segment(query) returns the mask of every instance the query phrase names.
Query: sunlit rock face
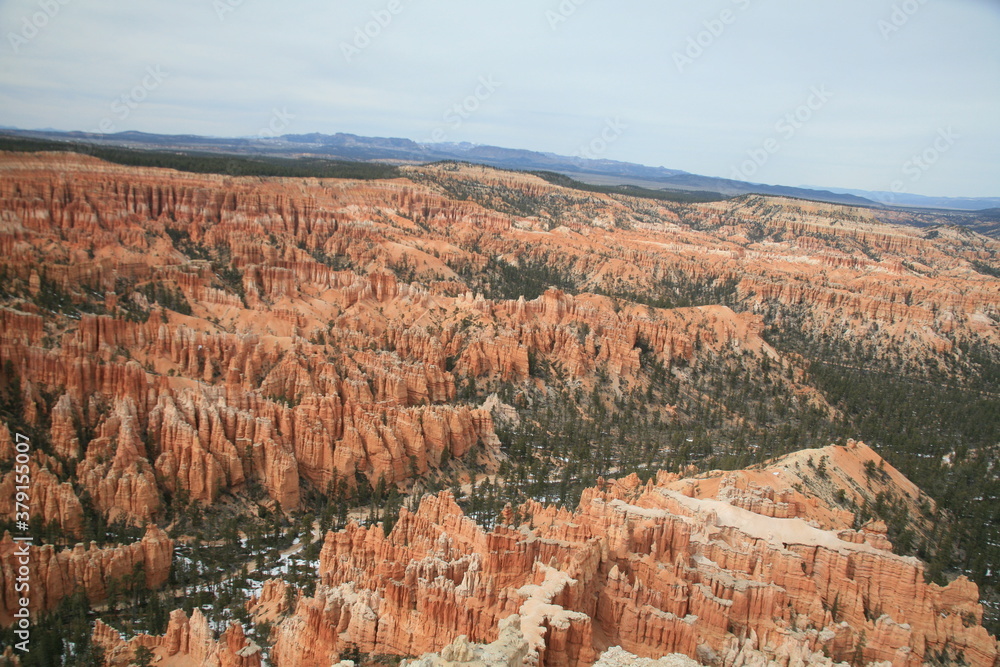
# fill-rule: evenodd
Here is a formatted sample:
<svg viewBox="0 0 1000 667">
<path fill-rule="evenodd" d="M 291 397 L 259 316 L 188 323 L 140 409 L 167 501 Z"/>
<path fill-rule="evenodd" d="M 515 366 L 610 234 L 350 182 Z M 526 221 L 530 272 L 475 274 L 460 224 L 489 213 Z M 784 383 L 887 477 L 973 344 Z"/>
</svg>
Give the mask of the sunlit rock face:
<svg viewBox="0 0 1000 667">
<path fill-rule="evenodd" d="M 627 390 L 648 387 L 655 372 L 679 381 L 703 370 L 768 380 L 777 393 L 832 414 L 824 396 L 808 383 L 801 360 L 772 348 L 762 335 L 767 324 L 950 373 L 971 345 L 997 348 L 1000 282 L 980 271 L 1000 242 L 949 226 L 926 230 L 896 225 L 905 214 L 750 195 L 719 203 L 691 205 L 567 190 L 526 174 L 457 165 L 403 168 L 403 178 L 378 181 L 242 178 L 118 166 L 74 154 L 0 154 L 0 362 L 4 395 L 48 445 L 31 453 L 32 514 L 74 539 L 82 538 L 86 502 L 108 522 L 163 525 L 167 506 L 178 498 L 206 505 L 254 493 L 278 510 L 293 511 L 332 487 L 402 483 L 442 470 L 496 472 L 503 458 L 495 418 L 515 408 L 495 402 L 486 410 L 475 386 L 512 386 L 552 395 L 538 367 L 548 368 L 566 386 L 611 404 Z M 834 491 L 859 505 L 890 489 L 921 531 L 919 508 L 931 502 L 887 464 L 875 478 L 864 472 L 882 459 L 857 445 L 802 453 L 769 467 L 687 479 L 661 474 L 648 486 L 629 478 L 588 490 L 575 513 L 530 504 L 491 532 L 468 521 L 448 495 L 430 497 L 414 512 L 405 511 L 390 535 L 356 526 L 326 536 L 315 595 L 300 596 L 275 627 L 273 657 L 278 666 L 338 662 L 346 645 L 396 655 L 480 658 L 496 641 L 536 664 L 569 665 L 683 654 L 702 661 L 768 658 L 785 663 L 865 659 L 909 666 L 947 648 L 974 664 L 991 664 L 997 646 L 982 630 L 974 585 L 960 578 L 946 588 L 924 585 L 920 563 L 891 555 L 885 527 L 876 522 L 856 530 Z M 160 586 L 170 570 L 170 540 L 151 527 L 142 541 L 126 546 L 37 547 L 33 612 L 52 608 L 80 582 L 92 603 L 103 599 L 105 582 L 143 565 L 149 585 Z M 198 656 L 259 661 L 238 630 L 216 640 L 195 616 L 171 619 L 171 636 L 195 633 Z M 1 542 L 5 624 L 17 604 L 11 587 L 13 542 Z M 0 423 L 0 458 L 13 460 L 16 424 Z M 17 476 L 0 476 L 0 506 L 8 510 Z M 674 405 L 661 405 L 663 418 L 687 418 Z M 814 465 L 826 456 L 826 482 L 817 483 Z M 524 278 L 533 293 L 516 293 Z"/>
<path fill-rule="evenodd" d="M 486 532 L 463 515 L 448 493 L 426 498 L 415 513 L 404 511 L 388 537 L 378 526 L 367 529 L 354 525 L 325 537 L 316 596 L 300 599 L 292 615 L 276 627 L 275 657 L 279 665 L 324 664 L 353 644 L 372 654 L 428 655 L 415 665 L 476 664 L 485 645 L 517 647 L 520 636 L 533 665 L 591 665 L 609 645 L 651 660 L 677 652 L 697 660 L 767 660 L 785 664 L 826 664 L 857 659 L 915 666 L 945 650 L 960 651 L 970 665 L 994 665 L 998 643 L 980 626 L 983 611 L 976 586 L 963 577 L 944 587 L 924 583 L 924 564 L 892 553 L 883 525 L 852 531 L 853 515 L 830 506 L 822 497 L 797 491 L 809 477 L 807 459 L 827 457 L 826 478 L 844 484 L 878 456 L 867 445 L 854 443 L 792 454 L 763 469 L 709 474 L 691 480 L 664 474 L 644 485 L 635 477 L 606 482 L 586 492 L 575 513 L 530 503 L 521 511 L 527 521 Z M 882 466 L 898 493 L 920 493 L 890 466 Z M 733 490 L 752 477 L 754 502 Z M 628 657 L 614 650 L 601 664 L 621 664 Z"/>
<path fill-rule="evenodd" d="M 55 454 L 79 462 L 75 476 L 107 518 L 141 524 L 159 516 L 166 500 L 178 493 L 207 504 L 252 482 L 288 511 L 299 507 L 303 484 L 324 492 L 332 482 L 398 482 L 474 452 L 480 464 L 497 465 L 497 444 L 491 416 L 457 393 L 470 380 L 522 383 L 531 379 L 533 358 L 590 387 L 596 376 L 615 378 L 616 387 L 644 382 L 643 361 L 695 368 L 706 355 L 739 353 L 745 369 L 788 365 L 760 336 L 768 309 L 796 307 L 802 316 L 788 326 L 843 334 L 875 351 L 889 349 L 904 355 L 948 354 L 960 338 L 995 343 L 1000 283 L 974 271 L 974 263 L 1000 247 L 995 240 L 944 226 L 933 233 L 887 223 L 902 214 L 753 196 L 720 203 L 688 205 L 577 192 L 553 186 L 533 176 L 470 166 L 407 168 L 400 179 L 381 181 L 240 178 L 118 166 L 71 154 L 2 154 L 0 158 L 0 260 L 9 288 L 0 315 L 0 356 L 19 373 L 28 422 L 46 420 Z M 485 298 L 469 286 L 491 261 L 514 267 L 546 266 L 578 293 L 543 288 L 537 298 Z M 679 283 L 741 302 L 740 314 L 720 305 L 663 309 L 628 301 L 655 303 Z M 75 530 L 73 500 L 60 493 L 44 504 L 47 517 Z M 779 373 L 786 390 L 821 404 L 823 399 Z"/>
<path fill-rule="evenodd" d="M 181 609 L 171 613 L 165 635 L 155 637 L 141 634 L 126 642 L 119 633 L 98 620 L 93 633 L 93 642 L 104 651 L 104 663 L 110 667 L 123 667 L 134 664 L 137 649 L 144 646 L 152 651 L 154 661 L 166 660 L 168 664 L 198 665 L 206 667 L 260 667 L 262 663 L 261 648 L 246 638 L 240 625 L 233 622 L 217 640 L 206 619 L 199 610 L 195 609 L 189 618 Z"/>
<path fill-rule="evenodd" d="M 9 532 L 5 533 L 0 543 L 0 589 L 4 592 L 0 603 L 0 623 L 9 625 L 20 607 L 15 582 L 24 559 L 23 553 L 26 548 L 29 572 L 26 578 L 30 581 L 29 611 L 34 615 L 53 610 L 63 598 L 81 589 L 91 604 L 98 604 L 106 599 L 110 582 L 130 580 L 138 570 L 144 573 L 142 584 L 151 589 L 161 588 L 167 581 L 172 561 L 173 543 L 163 531 L 151 524 L 142 539 L 130 545 L 99 548 L 96 544 L 85 545 L 81 542 L 71 549 L 57 550 L 51 545 L 26 547 L 13 540 Z"/>
</svg>

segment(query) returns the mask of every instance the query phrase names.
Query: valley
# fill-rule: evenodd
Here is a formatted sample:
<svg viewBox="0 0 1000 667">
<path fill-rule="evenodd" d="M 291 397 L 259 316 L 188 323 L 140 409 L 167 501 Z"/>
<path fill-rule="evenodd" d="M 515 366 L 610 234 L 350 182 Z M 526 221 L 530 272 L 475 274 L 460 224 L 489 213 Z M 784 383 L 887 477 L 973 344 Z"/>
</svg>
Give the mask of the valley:
<svg viewBox="0 0 1000 667">
<path fill-rule="evenodd" d="M 869 662 L 993 665 L 997 659 L 1000 546 L 1000 241 L 928 214 L 746 194 L 724 201 L 690 202 L 568 188 L 534 174 L 455 162 L 360 169 L 339 178 L 201 173 L 119 164 L 66 152 L 0 153 L 0 497 L 7 535 L 0 544 L 0 620 L 10 647 L 15 610 L 15 455 L 20 436 L 30 440 L 33 642 L 20 664 L 129 664 L 141 646 L 164 658 L 237 667 L 396 663 L 429 654 L 509 656 L 510 664 L 590 665 L 612 646 L 650 660 L 679 652 L 703 664 Z"/>
</svg>

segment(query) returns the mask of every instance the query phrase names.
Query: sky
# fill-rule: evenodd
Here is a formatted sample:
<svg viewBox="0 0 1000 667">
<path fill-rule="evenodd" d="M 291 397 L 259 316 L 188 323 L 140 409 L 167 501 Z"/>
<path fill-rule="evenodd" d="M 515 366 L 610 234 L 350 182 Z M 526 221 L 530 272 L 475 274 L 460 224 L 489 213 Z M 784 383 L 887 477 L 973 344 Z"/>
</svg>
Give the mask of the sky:
<svg viewBox="0 0 1000 667">
<path fill-rule="evenodd" d="M 18 128 L 260 137 L 317 132 L 403 137 L 422 142 L 468 142 L 632 162 L 760 183 L 854 188 L 942 196 L 1000 196 L 1000 1 L 988 0 L 364 0 L 2 0 L 0 10 L 0 125 Z"/>
</svg>

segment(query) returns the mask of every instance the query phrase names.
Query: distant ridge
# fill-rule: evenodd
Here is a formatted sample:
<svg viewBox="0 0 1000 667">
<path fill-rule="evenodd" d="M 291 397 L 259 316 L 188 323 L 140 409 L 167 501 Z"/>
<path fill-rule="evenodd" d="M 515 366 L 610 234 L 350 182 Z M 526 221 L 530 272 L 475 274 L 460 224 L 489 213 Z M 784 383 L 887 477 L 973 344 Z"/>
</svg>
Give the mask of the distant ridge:
<svg viewBox="0 0 1000 667">
<path fill-rule="evenodd" d="M 515 170 L 556 172 L 590 185 L 639 187 L 649 190 L 683 191 L 721 194 L 727 197 L 749 194 L 784 196 L 853 206 L 909 208 L 916 207 L 963 211 L 975 211 L 1000 207 L 1000 197 L 968 198 L 934 197 L 815 186 L 801 187 L 762 184 L 698 175 L 678 170 L 610 160 L 558 155 L 553 153 L 466 143 L 420 143 L 406 138 L 368 137 L 347 133 L 325 134 L 321 133 L 289 134 L 276 137 L 251 137 L 223 138 L 192 135 L 166 135 L 132 131 L 106 135 L 95 133 L 4 129 L 5 134 L 61 141 L 80 141 L 106 145 L 177 150 L 192 150 L 278 157 L 317 157 L 352 161 L 420 164 L 445 160 L 456 160 Z"/>
<path fill-rule="evenodd" d="M 866 191 L 854 189 L 836 188 L 827 188 L 830 192 L 856 195 L 867 198 L 888 206 L 905 207 L 934 208 L 958 210 L 980 211 L 986 213 L 985 209 L 1000 208 L 1000 197 L 979 197 L 975 198 L 937 197 L 882 191 Z M 810 188 L 813 186 L 802 186 Z"/>
<path fill-rule="evenodd" d="M 527 150 L 466 143 L 420 143 L 404 138 L 366 137 L 348 133 L 324 134 L 320 133 L 292 134 L 271 138 L 220 138 L 191 135 L 163 135 L 140 132 L 126 132 L 104 135 L 98 133 L 12 130 L 7 134 L 61 141 L 71 140 L 137 148 L 210 151 L 279 157 L 313 156 L 344 160 L 418 164 L 446 160 L 456 160 L 515 170 L 556 172 L 591 185 L 640 187 L 648 190 L 689 191 L 733 196 L 751 193 L 794 197 L 847 205 L 881 206 L 875 202 L 853 195 L 840 194 L 827 191 L 764 185 L 700 176 L 678 170 L 603 159 L 593 159 Z"/>
</svg>

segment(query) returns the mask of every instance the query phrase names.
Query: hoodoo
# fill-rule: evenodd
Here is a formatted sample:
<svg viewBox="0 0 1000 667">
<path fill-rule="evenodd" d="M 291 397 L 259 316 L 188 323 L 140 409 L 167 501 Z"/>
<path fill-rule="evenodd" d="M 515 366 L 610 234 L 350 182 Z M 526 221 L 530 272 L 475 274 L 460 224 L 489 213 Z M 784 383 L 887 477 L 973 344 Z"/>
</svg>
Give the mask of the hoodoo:
<svg viewBox="0 0 1000 667">
<path fill-rule="evenodd" d="M 9 634 L 29 615 L 36 663 L 207 665 L 222 667 L 409 664 L 415 667 L 824 664 L 997 664 L 996 546 L 996 384 L 1000 338 L 1000 242 L 947 223 L 944 214 L 865 209 L 754 194 L 706 204 L 556 185 L 537 175 L 454 163 L 374 168 L 380 178 L 259 177 L 123 166 L 72 153 L 0 153 L 0 480 L 0 622 Z"/>
</svg>

